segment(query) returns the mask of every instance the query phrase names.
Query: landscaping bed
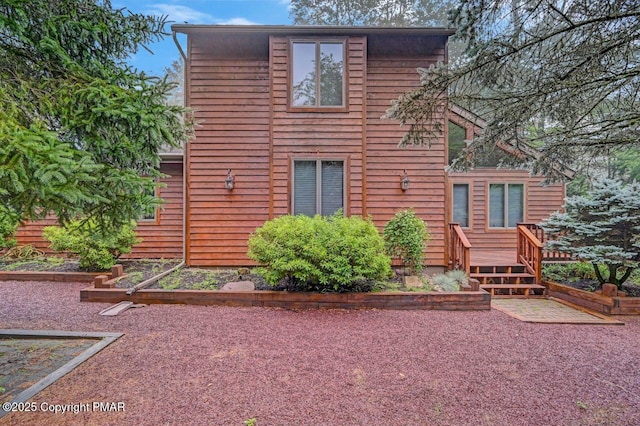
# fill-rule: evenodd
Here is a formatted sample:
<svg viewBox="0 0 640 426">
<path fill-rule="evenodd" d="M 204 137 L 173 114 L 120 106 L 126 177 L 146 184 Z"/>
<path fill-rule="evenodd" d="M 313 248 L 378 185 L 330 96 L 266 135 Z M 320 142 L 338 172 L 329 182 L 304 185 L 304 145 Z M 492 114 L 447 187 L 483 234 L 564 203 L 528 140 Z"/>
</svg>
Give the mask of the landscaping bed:
<svg viewBox="0 0 640 426">
<path fill-rule="evenodd" d="M 640 273 L 634 271 L 622 287 L 626 295 L 618 296 L 607 296 L 598 292 L 600 285 L 595 276 L 595 272 L 591 264 L 584 262 L 574 262 L 565 264 L 548 264 L 544 266 L 543 273 L 544 284 L 547 288 L 547 294 L 551 297 L 555 297 L 597 312 L 609 315 L 635 315 L 640 314 Z"/>
<path fill-rule="evenodd" d="M 490 310 L 490 296 L 485 291 L 471 292 L 443 292 L 436 289 L 426 276 L 420 277 L 420 286 L 406 286 L 402 273 L 397 273 L 389 280 L 364 283 L 359 287 L 364 292 L 334 293 L 303 292 L 289 291 L 293 288 L 285 280 L 273 288 L 251 268 L 225 269 L 182 268 L 161 279 L 148 288 L 138 290 L 131 295 L 127 295 L 127 291 L 145 280 L 177 265 L 177 260 L 123 260 L 122 264 L 125 276 L 114 280 L 115 288 L 86 288 L 81 291 L 81 301 L 116 303 L 126 300 L 144 304 L 167 303 L 209 305 L 277 307 L 293 309 L 358 309 L 365 308 L 398 309 L 463 310 Z M 39 259 L 32 262 L 0 262 L 0 270 L 11 270 L 46 271 L 56 268 L 68 274 L 78 272 L 77 262 L 71 261 L 62 262 Z M 256 291 L 221 291 L 225 284 L 236 281 L 252 281 Z"/>
</svg>

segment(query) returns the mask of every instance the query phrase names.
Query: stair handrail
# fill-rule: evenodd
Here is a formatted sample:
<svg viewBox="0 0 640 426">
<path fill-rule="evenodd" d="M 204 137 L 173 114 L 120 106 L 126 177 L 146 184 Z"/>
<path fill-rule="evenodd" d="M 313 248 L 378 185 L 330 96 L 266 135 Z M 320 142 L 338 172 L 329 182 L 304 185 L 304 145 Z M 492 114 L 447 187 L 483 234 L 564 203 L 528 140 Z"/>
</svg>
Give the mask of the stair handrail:
<svg viewBox="0 0 640 426">
<path fill-rule="evenodd" d="M 557 262 L 568 261 L 572 260 L 572 256 L 567 253 L 563 253 L 551 250 L 548 250 L 544 247 L 547 236 L 543 228 L 538 225 L 534 223 L 518 223 L 518 225 L 524 226 L 535 235 L 538 240 L 543 244 L 543 250 L 542 261 Z"/>
<path fill-rule="evenodd" d="M 450 230 L 449 234 L 450 238 L 449 251 L 449 264 L 452 269 L 457 269 L 464 270 L 469 277 L 471 269 L 470 256 L 471 245 L 463 231 L 459 223 L 450 223 L 449 226 Z"/>
<path fill-rule="evenodd" d="M 517 256 L 518 262 L 524 265 L 530 274 L 534 275 L 536 279 L 536 283 L 540 283 L 542 280 L 542 274 L 543 244 L 534 233 L 530 230 L 526 224 L 518 224 L 517 229 L 518 233 L 517 240 Z"/>
</svg>

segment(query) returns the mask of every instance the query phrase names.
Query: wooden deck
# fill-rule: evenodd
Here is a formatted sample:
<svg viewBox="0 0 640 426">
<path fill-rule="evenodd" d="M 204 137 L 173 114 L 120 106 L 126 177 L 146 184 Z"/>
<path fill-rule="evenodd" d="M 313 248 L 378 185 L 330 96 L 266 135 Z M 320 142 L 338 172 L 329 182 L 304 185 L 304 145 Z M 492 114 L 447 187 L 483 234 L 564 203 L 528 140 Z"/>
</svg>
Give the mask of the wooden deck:
<svg viewBox="0 0 640 426">
<path fill-rule="evenodd" d="M 516 258 L 517 252 L 515 248 L 504 250 L 482 250 L 471 248 L 470 253 L 470 262 L 472 266 L 493 266 L 498 265 L 505 266 L 517 264 Z"/>
</svg>

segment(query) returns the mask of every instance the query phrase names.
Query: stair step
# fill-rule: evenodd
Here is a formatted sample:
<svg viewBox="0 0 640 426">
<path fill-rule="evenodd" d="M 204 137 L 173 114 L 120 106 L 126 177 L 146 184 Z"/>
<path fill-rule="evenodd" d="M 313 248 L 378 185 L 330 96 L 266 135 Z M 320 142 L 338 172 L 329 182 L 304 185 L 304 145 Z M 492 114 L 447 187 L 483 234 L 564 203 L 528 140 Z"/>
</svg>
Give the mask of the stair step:
<svg viewBox="0 0 640 426">
<path fill-rule="evenodd" d="M 498 272 L 498 273 L 470 273 L 471 278 L 485 278 L 483 277 L 489 278 L 512 277 L 529 278 L 533 278 L 534 275 L 527 273 L 503 273 Z"/>
<path fill-rule="evenodd" d="M 484 290 L 488 290 L 492 296 L 496 294 L 496 290 L 508 290 L 508 295 L 510 296 L 514 295 L 513 290 L 523 290 L 524 296 L 527 297 L 530 295 L 530 290 L 546 290 L 545 286 L 537 284 L 483 284 L 479 287 Z"/>
</svg>

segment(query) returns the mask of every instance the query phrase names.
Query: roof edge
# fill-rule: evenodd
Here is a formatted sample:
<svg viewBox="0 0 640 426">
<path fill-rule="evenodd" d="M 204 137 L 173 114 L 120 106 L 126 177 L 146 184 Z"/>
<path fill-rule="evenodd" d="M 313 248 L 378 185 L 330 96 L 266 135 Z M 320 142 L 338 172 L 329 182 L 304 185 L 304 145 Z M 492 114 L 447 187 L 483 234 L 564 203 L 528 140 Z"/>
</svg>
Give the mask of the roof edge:
<svg viewBox="0 0 640 426">
<path fill-rule="evenodd" d="M 326 34 L 369 34 L 392 35 L 418 35 L 451 36 L 457 31 L 453 28 L 439 27 L 382 27 L 360 26 L 306 26 L 284 25 L 214 25 L 192 24 L 175 24 L 171 26 L 172 31 L 185 34 L 200 33 L 253 33 L 276 34 L 301 34 L 305 33 Z"/>
</svg>

